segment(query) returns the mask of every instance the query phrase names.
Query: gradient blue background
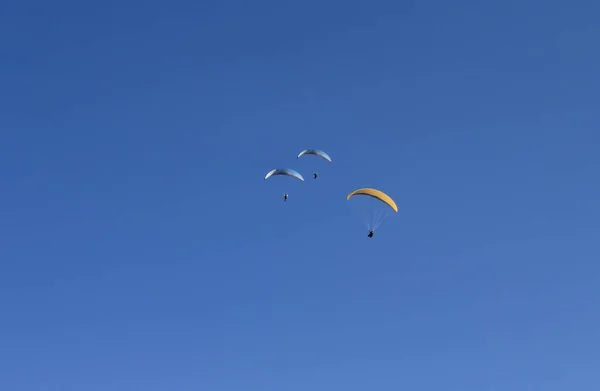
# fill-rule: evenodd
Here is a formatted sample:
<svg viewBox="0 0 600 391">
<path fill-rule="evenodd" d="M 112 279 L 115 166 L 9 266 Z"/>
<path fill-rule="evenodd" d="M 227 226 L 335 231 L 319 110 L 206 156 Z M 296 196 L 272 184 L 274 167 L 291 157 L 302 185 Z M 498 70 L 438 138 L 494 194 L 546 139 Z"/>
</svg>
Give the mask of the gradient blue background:
<svg viewBox="0 0 600 391">
<path fill-rule="evenodd" d="M 600 389 L 600 205 L 600 49 L 600 4 L 596 1 L 544 1 L 316 2 L 119 1 L 97 2 L 36 0 L 0 4 L 0 389 L 8 391 L 342 390 L 481 391 L 579 391 Z M 387 220 L 372 240 L 343 198 L 352 189 L 364 186 L 381 188 L 397 200 L 401 211 Z M 300 185 L 265 180 L 266 171 L 279 166 L 296 168 L 310 179 Z M 316 160 L 297 161 L 294 156 L 304 148 L 321 148 L 332 155 L 333 165 L 318 165 L 319 180 L 309 178 Z"/>
</svg>

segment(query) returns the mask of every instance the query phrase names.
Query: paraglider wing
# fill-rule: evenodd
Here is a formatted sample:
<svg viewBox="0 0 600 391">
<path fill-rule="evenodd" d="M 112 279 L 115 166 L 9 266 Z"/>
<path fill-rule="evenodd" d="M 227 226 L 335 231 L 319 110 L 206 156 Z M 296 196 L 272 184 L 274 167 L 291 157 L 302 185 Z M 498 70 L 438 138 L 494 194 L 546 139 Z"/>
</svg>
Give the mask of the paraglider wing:
<svg viewBox="0 0 600 391">
<path fill-rule="evenodd" d="M 330 156 L 325 152 L 321 150 L 315 149 L 307 149 L 303 151 L 296 157 L 299 158 L 304 155 L 315 155 L 320 157 L 330 162 L 332 162 L 332 160 Z"/>
<path fill-rule="evenodd" d="M 364 195 L 372 197 L 378 199 L 386 204 L 396 212 L 398 212 L 398 208 L 396 204 L 393 199 L 386 194 L 379 190 L 374 189 L 370 188 L 363 188 L 356 190 L 347 195 L 347 201 L 353 196 L 358 195 Z"/>
<path fill-rule="evenodd" d="M 304 182 L 304 179 L 301 174 L 296 171 L 292 169 L 273 169 L 267 173 L 264 179 L 266 180 L 267 179 L 273 176 L 279 175 L 283 175 L 292 177 Z"/>
</svg>

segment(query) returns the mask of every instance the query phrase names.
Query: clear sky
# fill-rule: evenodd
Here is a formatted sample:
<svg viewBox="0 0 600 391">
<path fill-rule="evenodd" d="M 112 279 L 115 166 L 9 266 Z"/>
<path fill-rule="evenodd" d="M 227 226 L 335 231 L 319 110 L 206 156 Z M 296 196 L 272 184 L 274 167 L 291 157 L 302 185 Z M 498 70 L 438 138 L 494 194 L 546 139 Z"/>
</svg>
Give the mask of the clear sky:
<svg viewBox="0 0 600 391">
<path fill-rule="evenodd" d="M 313 1 L 48 1 L 2 2 L 0 17 L 0 389 L 8 391 L 238 391 L 401 391 L 583 391 L 600 389 L 600 131 L 600 3 L 596 1 Z M 400 211 L 386 220 L 372 240 L 344 198 L 349 191 L 366 186 L 383 189 L 397 201 Z M 264 174 L 274 167 L 294 167 L 308 178 L 303 184 L 281 176 L 264 182 Z M 304 148 L 320 148 L 331 154 L 334 163 L 295 157 Z"/>
</svg>

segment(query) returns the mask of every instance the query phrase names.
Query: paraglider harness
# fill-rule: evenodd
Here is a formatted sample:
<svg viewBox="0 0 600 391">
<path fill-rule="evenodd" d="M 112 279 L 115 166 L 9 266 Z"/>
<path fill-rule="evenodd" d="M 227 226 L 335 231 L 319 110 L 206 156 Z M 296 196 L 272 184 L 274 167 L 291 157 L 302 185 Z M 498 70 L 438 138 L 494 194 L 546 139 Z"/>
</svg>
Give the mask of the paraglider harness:
<svg viewBox="0 0 600 391">
<path fill-rule="evenodd" d="M 372 230 L 370 230 L 368 236 L 370 238 L 372 238 L 374 234 L 374 231 Z"/>
</svg>

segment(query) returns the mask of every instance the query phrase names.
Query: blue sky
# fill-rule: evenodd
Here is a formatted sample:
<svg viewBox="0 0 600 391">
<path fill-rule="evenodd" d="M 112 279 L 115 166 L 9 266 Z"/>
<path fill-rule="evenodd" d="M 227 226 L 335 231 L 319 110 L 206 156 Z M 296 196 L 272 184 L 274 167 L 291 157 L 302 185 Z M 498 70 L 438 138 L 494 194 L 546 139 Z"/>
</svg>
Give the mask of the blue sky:
<svg viewBox="0 0 600 391">
<path fill-rule="evenodd" d="M 592 1 L 413 2 L 151 1 L 87 2 L 37 0 L 0 6 L 0 389 L 15 391 L 313 390 L 520 391 L 591 390 L 600 388 L 600 285 L 599 76 L 600 4 Z M 401 212 L 387 219 L 372 240 L 344 198 L 350 190 L 366 186 L 383 189 L 397 201 Z M 263 182 L 264 173 L 277 166 L 299 169 L 308 179 L 304 184 L 277 178 Z M 332 154 L 333 164 L 294 158 L 304 148 L 320 148 Z M 321 174 L 316 182 L 309 178 L 314 166 Z"/>
</svg>

